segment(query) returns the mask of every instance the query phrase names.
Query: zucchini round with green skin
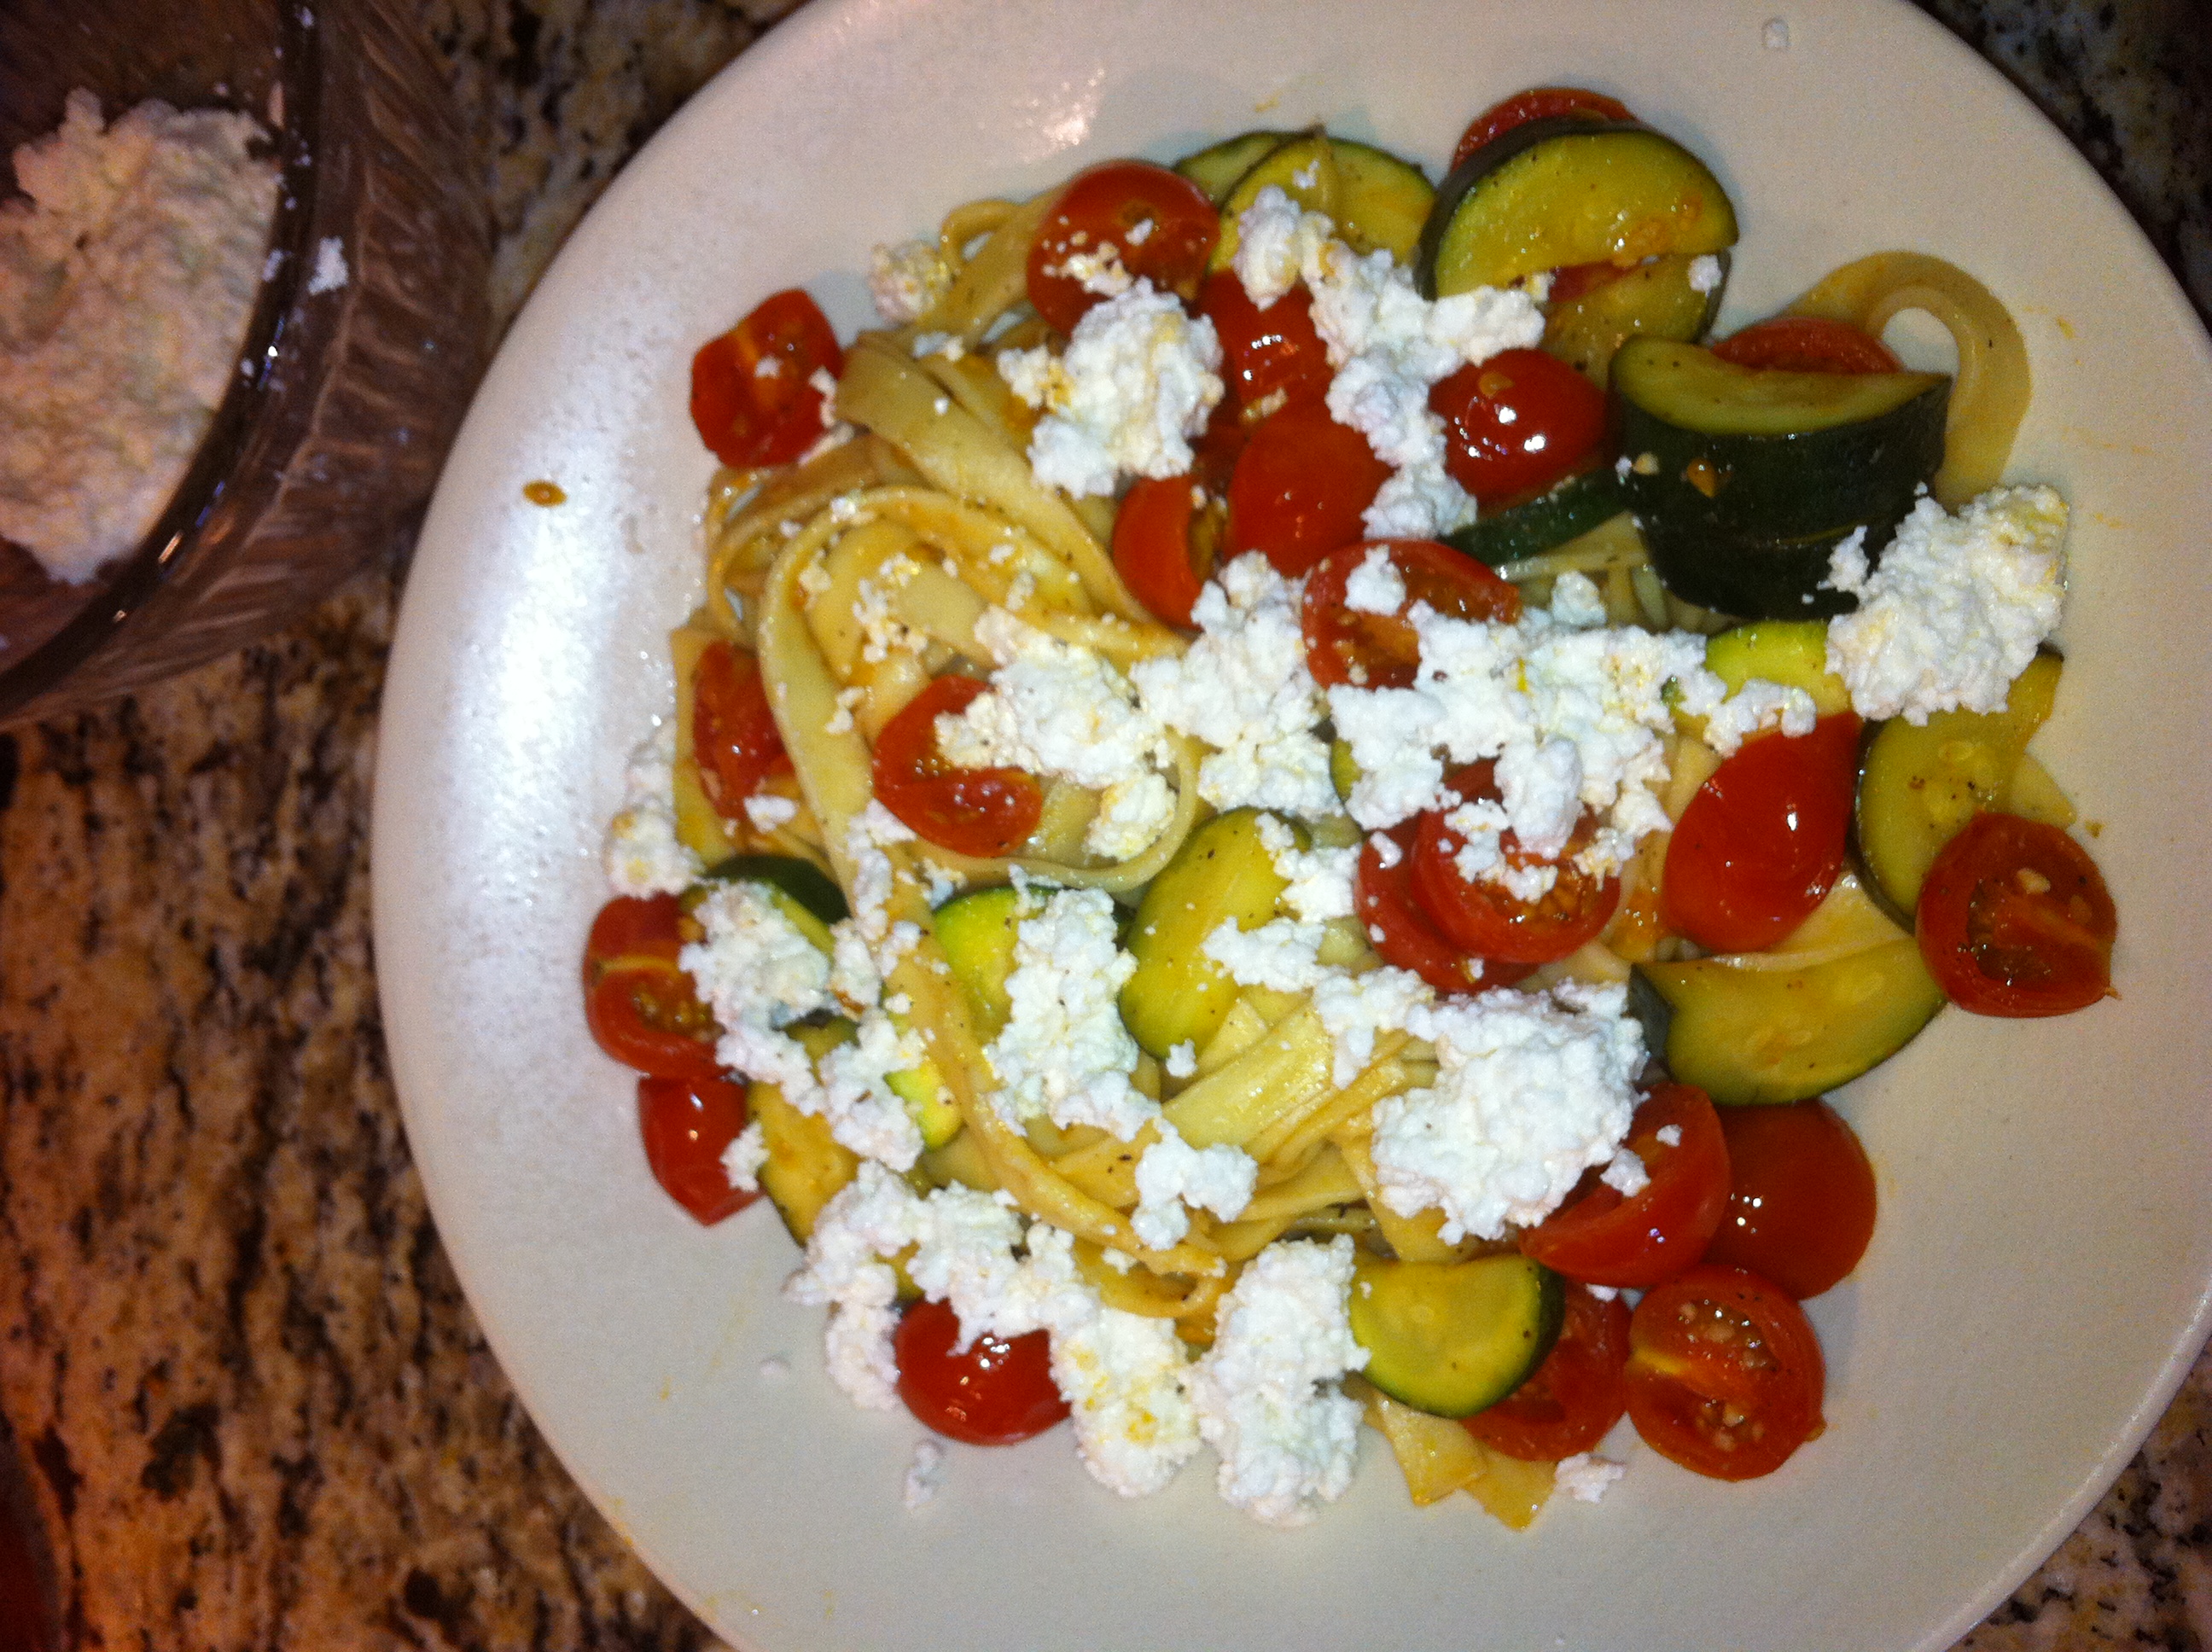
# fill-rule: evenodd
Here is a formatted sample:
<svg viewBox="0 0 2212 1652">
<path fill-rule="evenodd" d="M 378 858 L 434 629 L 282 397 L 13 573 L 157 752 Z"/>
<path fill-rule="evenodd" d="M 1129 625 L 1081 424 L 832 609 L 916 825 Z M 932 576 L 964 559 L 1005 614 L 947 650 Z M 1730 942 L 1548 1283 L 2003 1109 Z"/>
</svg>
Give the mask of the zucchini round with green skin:
<svg viewBox="0 0 2212 1652">
<path fill-rule="evenodd" d="M 1455 1264 L 1367 1260 L 1358 1264 L 1347 1303 L 1352 1335 L 1370 1355 L 1363 1375 L 1375 1388 L 1402 1403 L 1441 1417 L 1470 1416 L 1513 1393 L 1540 1364 L 1556 1341 L 1565 1310 L 1560 1277 L 1523 1255 L 1504 1253 Z"/>
<path fill-rule="evenodd" d="M 1705 335 L 1717 315 L 1731 255 L 1725 250 L 1717 255 L 1723 279 L 1704 293 L 1692 285 L 1692 255 L 1670 253 L 1649 261 L 1548 312 L 1540 349 L 1580 371 L 1601 390 L 1607 386 L 1612 359 L 1630 338 L 1641 337 L 1681 342 L 1692 342 Z"/>
<path fill-rule="evenodd" d="M 1272 130 L 1255 130 L 1223 140 L 1176 161 L 1173 169 L 1199 186 L 1218 207 L 1233 187 L 1255 164 L 1297 135 Z"/>
<path fill-rule="evenodd" d="M 1372 146 L 1316 132 L 1296 136 L 1264 155 L 1232 185 L 1221 201 L 1222 232 L 1210 262 L 1213 270 L 1230 268 L 1239 242 L 1239 220 L 1267 186 L 1277 187 L 1302 209 L 1323 214 L 1333 220 L 1336 234 L 1358 254 L 1387 248 L 1401 264 L 1411 259 L 1434 199 L 1434 188 L 1417 167 Z"/>
<path fill-rule="evenodd" d="M 1441 186 L 1419 244 L 1413 273 L 1420 291 L 1431 298 L 1510 282 L 1562 266 L 1608 261 L 1625 266 L 1656 255 L 1717 253 L 1737 240 L 1736 217 L 1726 194 L 1705 165 L 1673 140 L 1636 122 L 1598 123 L 1572 116 L 1529 121 L 1487 143 L 1452 172 Z"/>
<path fill-rule="evenodd" d="M 1566 477 L 1538 498 L 1501 510 L 1446 534 L 1445 542 L 1495 569 L 1557 547 L 1589 531 L 1627 509 L 1627 494 L 1616 471 L 1608 464 Z"/>
<path fill-rule="evenodd" d="M 833 925 L 850 916 L 848 903 L 837 884 L 813 863 L 791 856 L 757 854 L 733 855 L 711 866 L 704 876 L 715 882 L 750 881 L 768 886 L 799 905 L 823 926 Z"/>
<path fill-rule="evenodd" d="M 1826 625 L 1817 620 L 1765 620 L 1732 628 L 1707 639 L 1705 664 L 1733 695 L 1754 679 L 1802 690 L 1812 699 L 1816 714 L 1824 717 L 1851 709 L 1849 689 L 1841 678 L 1826 671 Z M 1682 732 L 1703 738 L 1707 719 L 1687 715 L 1676 708 L 1675 724 Z"/>
<path fill-rule="evenodd" d="M 1205 954 L 1205 940 L 1225 920 L 1243 930 L 1254 929 L 1274 916 L 1277 902 L 1288 886 L 1261 835 L 1259 811 L 1245 807 L 1217 817 L 1194 830 L 1146 892 L 1124 944 L 1137 966 L 1118 998 L 1122 1019 L 1140 1048 L 1164 1060 L 1176 1046 L 1188 1042 L 1203 1048 L 1223 1023 L 1241 990 L 1231 976 Z"/>
<path fill-rule="evenodd" d="M 1007 984 L 1015 967 L 1015 950 L 1019 924 L 1026 902 L 1020 892 L 1009 887 L 970 891 L 953 897 L 933 912 L 931 927 L 953 975 L 967 995 L 975 1015 L 978 1038 L 987 1042 L 1000 1033 L 1012 1012 Z"/>
</svg>

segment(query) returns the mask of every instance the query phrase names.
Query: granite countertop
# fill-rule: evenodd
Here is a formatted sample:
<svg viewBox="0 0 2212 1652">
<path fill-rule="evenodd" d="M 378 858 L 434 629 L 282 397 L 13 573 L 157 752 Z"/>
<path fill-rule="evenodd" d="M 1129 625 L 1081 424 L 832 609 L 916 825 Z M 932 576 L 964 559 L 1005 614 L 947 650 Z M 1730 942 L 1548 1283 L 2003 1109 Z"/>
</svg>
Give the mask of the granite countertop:
<svg viewBox="0 0 2212 1652">
<path fill-rule="evenodd" d="M 69 1644 L 106 1647 L 690 1649 L 712 1642 L 576 1491 L 536 1433 L 487 1351 L 443 1255 L 409 1157 L 388 1077 L 370 962 L 367 829 L 375 716 L 402 563 L 375 568 L 270 641 L 95 714 L 0 734 L 0 1499 L 11 1457 L 48 1538 Z M 450 76 L 498 215 L 495 306 L 503 321 L 608 176 L 668 112 L 787 6 L 787 0 L 403 0 Z M 2121 191 L 2208 314 L 2212 301 L 2212 35 L 2201 0 L 2119 0 L 2104 5 L 1923 0 L 2037 99 Z M 1966 1643 L 1985 1651 L 2127 1643 L 2195 1649 L 2212 1638 L 2212 1364 L 2202 1360 L 2149 1442 L 2079 1532 Z"/>
</svg>

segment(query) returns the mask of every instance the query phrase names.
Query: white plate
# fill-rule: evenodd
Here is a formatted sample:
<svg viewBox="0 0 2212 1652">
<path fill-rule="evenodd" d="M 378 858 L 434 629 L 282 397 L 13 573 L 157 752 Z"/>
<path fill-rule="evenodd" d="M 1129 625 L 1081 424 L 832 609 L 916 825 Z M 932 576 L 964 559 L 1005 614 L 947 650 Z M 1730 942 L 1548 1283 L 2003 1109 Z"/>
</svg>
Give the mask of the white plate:
<svg viewBox="0 0 2212 1652">
<path fill-rule="evenodd" d="M 374 824 L 378 973 L 410 1138 L 447 1246 L 499 1358 L 562 1461 L 656 1570 L 726 1637 L 761 1648 L 1455 1646 L 1937 1648 L 1974 1622 L 2075 1524 L 2155 1418 L 2204 1335 L 2212 1236 L 2206 1072 L 2208 705 L 2203 524 L 2212 520 L 2212 376 L 2203 333 L 2133 224 L 2065 143 L 1985 65 L 1917 12 L 1880 0 L 1831 0 L 1790 13 L 1786 51 L 1762 43 L 1776 0 L 1517 3 L 817 2 L 702 92 L 619 179 L 562 254 L 483 384 L 425 525 L 388 678 Z M 795 1252 L 766 1206 L 702 1231 L 659 1192 L 641 1162 L 629 1078 L 595 1053 L 579 1014 L 576 966 L 627 749 L 670 701 L 661 635 L 696 592 L 696 522 L 708 465 L 685 416 L 689 353 L 770 289 L 803 282 L 846 330 L 866 320 L 861 272 L 870 245 L 926 231 L 956 201 L 1041 187 L 1088 160 L 1133 151 L 1163 159 L 1245 127 L 1320 120 L 1437 166 L 1471 112 L 1520 86 L 1567 80 L 1613 93 L 1714 164 L 1742 216 L 1729 324 L 1770 311 L 1833 264 L 1884 246 L 1926 249 L 1963 263 L 2012 305 L 2033 353 L 2038 390 L 2014 473 L 2060 484 L 2076 510 L 2067 681 L 2039 750 L 2103 829 L 2095 847 L 2122 911 L 2118 1000 L 2056 1023 L 2007 1024 L 1952 1014 L 1844 1100 L 1880 1172 L 1882 1221 L 1859 1273 L 1813 1308 L 1830 1360 L 1826 1436 L 1759 1485 L 1702 1481 L 1627 1442 L 1628 1474 L 1601 1507 L 1559 1504 L 1515 1536 L 1463 1500 L 1416 1512 L 1375 1436 L 1353 1492 L 1301 1534 L 1260 1529 L 1214 1499 L 1208 1459 L 1152 1502 L 1121 1503 L 1085 1478 L 1063 1435 L 998 1453 L 954 1447 L 946 1491 L 918 1516 L 900 1503 L 915 1423 L 851 1410 L 821 1376 L 818 1317 L 777 1297 Z M 524 502 L 535 478 L 567 489 L 557 509 Z"/>
</svg>

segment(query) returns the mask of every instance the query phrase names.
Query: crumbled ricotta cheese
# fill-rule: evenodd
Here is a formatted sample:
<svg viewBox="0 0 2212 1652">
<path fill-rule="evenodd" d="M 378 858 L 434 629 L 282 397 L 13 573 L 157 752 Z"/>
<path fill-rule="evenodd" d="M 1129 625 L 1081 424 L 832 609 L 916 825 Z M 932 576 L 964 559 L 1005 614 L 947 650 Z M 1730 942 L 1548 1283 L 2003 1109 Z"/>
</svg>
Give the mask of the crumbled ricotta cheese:
<svg viewBox="0 0 2212 1652">
<path fill-rule="evenodd" d="M 1837 547 L 1829 584 L 1861 598 L 1857 610 L 1830 622 L 1826 666 L 1850 686 L 1854 709 L 1870 720 L 1901 716 L 1917 726 L 1936 712 L 1960 708 L 1985 714 L 2003 708 L 2009 688 L 2060 621 L 2063 588 L 2063 549 L 2069 519 L 2065 501 L 2050 487 L 2007 487 L 1984 493 L 1953 517 L 1924 497 L 1907 516 L 1870 575 L 1856 538 Z"/>
<path fill-rule="evenodd" d="M 794 799 L 772 793 L 757 793 L 744 799 L 743 806 L 750 823 L 757 830 L 765 833 L 774 832 L 790 823 L 797 816 L 799 807 Z"/>
<path fill-rule="evenodd" d="M 611 885 L 617 896 L 644 896 L 679 892 L 702 875 L 699 857 L 677 837 L 673 795 L 674 721 L 669 719 L 633 750 L 626 769 L 624 806 L 611 819 L 603 847 L 603 863 Z"/>
<path fill-rule="evenodd" d="M 1548 995 L 1500 990 L 1433 1005 L 1411 1017 L 1413 1029 L 1435 1043 L 1440 1065 L 1436 1084 L 1377 1103 L 1372 1149 L 1382 1199 L 1406 1217 L 1431 1208 L 1442 1211 L 1446 1243 L 1468 1234 L 1496 1240 L 1509 1223 L 1534 1225 L 1563 1201 L 1585 1169 L 1611 1163 L 1626 1135 L 1637 1100 L 1633 1085 L 1645 1055 L 1639 1025 L 1626 1015 L 1626 988 L 1565 984 Z"/>
<path fill-rule="evenodd" d="M 1316 954 L 1327 934 L 1322 926 L 1279 917 L 1249 930 L 1241 930 L 1234 920 L 1224 920 L 1203 941 L 1203 955 L 1223 968 L 1239 985 L 1263 987 L 1286 993 L 1306 992 L 1318 984 L 1327 973 Z"/>
<path fill-rule="evenodd" d="M 1139 1200 L 1130 1225 L 1146 1246 L 1164 1250 L 1179 1242 L 1188 1231 L 1188 1207 L 1204 1207 L 1223 1221 L 1234 1221 L 1249 1203 L 1255 1184 L 1257 1164 L 1249 1155 L 1233 1145 L 1218 1145 L 1195 1149 L 1164 1118 L 1155 1126 L 1160 1134 L 1139 1158 L 1135 1177 Z"/>
<path fill-rule="evenodd" d="M 1310 1002 L 1334 1044 L 1333 1082 L 1340 1088 L 1351 1083 L 1372 1059 L 1377 1036 L 1385 1031 L 1406 1031 L 1413 1017 L 1436 999 L 1433 989 L 1411 971 L 1386 966 L 1357 975 L 1337 970 L 1328 971 L 1313 989 Z"/>
<path fill-rule="evenodd" d="M 340 238 L 333 236 L 321 239 L 318 244 L 315 260 L 307 287 L 307 294 L 312 297 L 340 289 L 349 283 L 350 274 Z"/>
<path fill-rule="evenodd" d="M 1093 1319 L 1053 1336 L 1051 1367 L 1055 1384 L 1069 1402 L 1080 1458 L 1095 1479 L 1122 1497 L 1146 1496 L 1162 1490 L 1201 1445 L 1196 1416 L 1184 1386 L 1188 1357 L 1171 1321 L 1101 1307 Z"/>
<path fill-rule="evenodd" d="M 908 1513 L 917 1511 L 935 1498 L 945 1478 L 945 1449 L 935 1440 L 925 1439 L 916 1443 L 903 1483 L 903 1503 Z"/>
<path fill-rule="evenodd" d="M 1388 544 L 1378 544 L 1372 547 L 1347 578 L 1345 593 L 1345 605 L 1348 610 L 1387 616 L 1395 615 L 1406 604 L 1407 592 L 1404 579 L 1392 560 Z"/>
<path fill-rule="evenodd" d="M 81 89 L 70 94 L 59 130 L 14 152 L 16 182 L 28 200 L 0 206 L 0 534 L 27 549 L 54 580 L 79 585 L 148 533 L 188 467 L 237 370 L 240 349 L 260 284 L 278 187 L 277 167 L 248 154 L 261 131 L 248 115 L 143 102 L 103 129 L 99 99 Z"/>
<path fill-rule="evenodd" d="M 1127 1141 L 1159 1108 L 1129 1083 L 1139 1054 L 1118 1012 L 1117 993 L 1135 969 L 1135 960 L 1117 946 L 1117 919 L 1110 896 L 1097 890 L 1054 890 L 1041 912 L 1021 920 L 1016 934 L 1014 970 L 1007 981 L 1010 1019 L 984 1053 L 999 1086 L 991 1098 L 1003 1117 L 1018 1127 L 1042 1113 L 1060 1126 L 1091 1124 Z"/>
<path fill-rule="evenodd" d="M 704 938 L 681 949 L 678 963 L 694 979 L 700 999 L 711 1010 L 721 1031 L 715 1053 L 722 1066 L 782 1087 L 788 1100 L 805 1111 L 818 1104 L 813 1070 L 802 1048 L 779 1029 L 810 1012 L 836 1007 L 829 990 L 830 963 L 758 884 L 742 881 L 714 884 L 693 913 L 704 929 Z"/>
<path fill-rule="evenodd" d="M 1358 846 L 1301 851 L 1290 828 L 1273 815 L 1261 815 L 1259 821 L 1259 835 L 1275 870 L 1288 884 L 1281 899 L 1295 917 L 1314 924 L 1352 915 L 1355 903 L 1354 882 L 1358 855 Z"/>
<path fill-rule="evenodd" d="M 758 1170 L 767 1161 L 768 1151 L 761 1125 L 754 1120 L 726 1145 L 720 1160 L 732 1188 L 752 1193 L 758 1190 Z"/>
<path fill-rule="evenodd" d="M 1559 1461 L 1555 1467 L 1554 1488 L 1576 1500 L 1593 1503 L 1601 1501 L 1613 1483 L 1621 1478 L 1626 1471 L 1621 1464 L 1581 1452 Z"/>
<path fill-rule="evenodd" d="M 892 246 L 878 245 L 871 252 L 867 281 L 870 293 L 879 315 L 890 325 L 899 325 L 915 321 L 936 306 L 952 283 L 952 272 L 934 240 L 916 239 Z"/>
<path fill-rule="evenodd" d="M 1723 757 L 1734 754 L 1751 734 L 1776 726 L 1786 736 L 1799 737 L 1810 733 L 1817 722 L 1817 708 L 1810 695 L 1803 689 L 1753 677 L 1707 716 L 1704 741 Z"/>
<path fill-rule="evenodd" d="M 1267 1524 L 1287 1527 L 1310 1522 L 1319 1503 L 1335 1500 L 1348 1487 L 1355 1464 L 1361 1408 L 1337 1386 L 1345 1373 L 1364 1368 L 1369 1356 L 1352 1337 L 1346 1305 L 1354 1260 L 1351 1240 L 1340 1236 L 1328 1244 L 1278 1241 L 1255 1257 L 1220 1303 L 1214 1345 L 1188 1370 L 1188 1384 L 1200 1435 L 1220 1455 L 1217 1485 L 1222 1497 Z"/>
<path fill-rule="evenodd" d="M 1724 278 L 1720 259 L 1712 254 L 1697 256 L 1692 259 L 1687 274 L 1688 283 L 1692 290 L 1702 295 L 1709 295 L 1720 288 Z"/>
<path fill-rule="evenodd" d="M 889 1086 L 891 1075 L 921 1066 L 927 1054 L 916 1036 L 879 1011 L 871 1011 L 862 1016 L 854 1039 L 829 1051 L 819 1063 L 819 1107 L 801 1104 L 801 1111 L 818 1111 L 829 1124 L 834 1139 L 853 1152 L 901 1172 L 912 1167 L 923 1148 L 921 1133 L 902 1099 Z"/>
<path fill-rule="evenodd" d="M 1196 1074 L 1197 1062 L 1194 1042 L 1185 1041 L 1171 1047 L 1164 1062 L 1164 1069 L 1169 1078 L 1184 1080 Z"/>
<path fill-rule="evenodd" d="M 1157 292 L 1141 277 L 1130 288 L 1093 307 L 1079 321 L 1063 356 L 1054 360 L 1047 347 L 1000 353 L 997 367 L 1007 384 L 1024 402 L 1046 412 L 1033 431 L 1027 457 L 1037 478 L 1077 496 L 1112 494 L 1123 475 L 1163 477 L 1183 474 L 1194 461 L 1188 439 L 1200 433 L 1223 392 L 1220 348 L 1211 320 L 1189 316 L 1175 294 Z"/>
</svg>

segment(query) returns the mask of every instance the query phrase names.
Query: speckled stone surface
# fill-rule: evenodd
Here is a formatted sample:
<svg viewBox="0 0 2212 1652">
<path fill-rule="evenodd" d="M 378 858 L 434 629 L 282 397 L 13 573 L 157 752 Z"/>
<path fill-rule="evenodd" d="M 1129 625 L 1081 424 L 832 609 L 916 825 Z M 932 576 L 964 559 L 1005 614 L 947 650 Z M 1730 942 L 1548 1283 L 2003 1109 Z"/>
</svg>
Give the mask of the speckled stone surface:
<svg viewBox="0 0 2212 1652">
<path fill-rule="evenodd" d="M 702 1648 L 711 1638 L 642 1569 L 551 1460 L 489 1357 L 447 1266 L 408 1157 L 386 1069 L 369 952 L 366 832 L 375 714 L 400 566 L 375 568 L 270 642 L 93 715 L 0 736 L 0 1401 L 42 1521 L 70 1643 L 114 1649 Z M 504 319 L 609 175 L 671 109 L 784 8 L 779 0 L 415 0 L 465 112 L 502 233 L 494 301 Z M 2075 135 L 2212 313 L 2212 23 L 2201 0 L 2139 0 L 2103 6 L 1927 1 Z M 1984 1651 L 2119 1644 L 2198 1649 L 2212 1642 L 2212 1367 L 2202 1361 L 2145 1450 L 2059 1554 L 1966 1643 Z"/>
</svg>

